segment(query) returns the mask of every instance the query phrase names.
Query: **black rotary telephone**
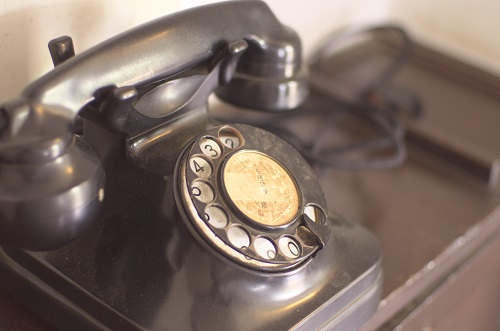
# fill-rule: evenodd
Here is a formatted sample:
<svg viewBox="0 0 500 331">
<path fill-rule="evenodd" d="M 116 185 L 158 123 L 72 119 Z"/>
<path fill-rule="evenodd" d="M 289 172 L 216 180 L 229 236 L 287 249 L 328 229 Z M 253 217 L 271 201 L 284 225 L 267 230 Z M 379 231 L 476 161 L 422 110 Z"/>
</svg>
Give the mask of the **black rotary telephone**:
<svg viewBox="0 0 500 331">
<path fill-rule="evenodd" d="M 57 38 L 48 45 L 56 68 L 27 87 L 18 99 L 0 106 L 0 271 L 0 283 L 61 329 L 178 330 L 235 330 L 345 328 L 358 327 L 375 308 L 380 281 L 380 254 L 374 238 L 358 226 L 328 213 L 325 197 L 313 170 L 296 150 L 272 133 L 248 125 L 218 123 L 208 113 L 208 99 L 213 93 L 229 104 L 262 111 L 285 112 L 298 107 L 308 96 L 306 71 L 301 60 L 300 40 L 295 32 L 279 23 L 266 5 L 259 1 L 237 1 L 204 6 L 165 17 L 128 31 L 75 57 L 70 37 Z"/>
</svg>

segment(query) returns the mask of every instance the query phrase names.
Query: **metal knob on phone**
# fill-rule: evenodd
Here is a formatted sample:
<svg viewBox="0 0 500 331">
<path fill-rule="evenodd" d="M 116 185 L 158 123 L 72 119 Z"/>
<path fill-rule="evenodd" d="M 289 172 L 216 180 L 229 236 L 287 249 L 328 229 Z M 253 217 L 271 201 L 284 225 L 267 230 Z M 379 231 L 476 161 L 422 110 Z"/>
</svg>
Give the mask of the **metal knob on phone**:
<svg viewBox="0 0 500 331">
<path fill-rule="evenodd" d="M 69 127 L 60 124 L 68 120 L 59 116 L 55 110 L 38 108 L 38 112 L 29 111 L 30 106 L 23 99 L 3 106 L 2 111 L 6 118 L 6 122 L 0 136 L 0 244 L 32 250 L 47 250 L 59 247 L 73 239 L 84 231 L 97 218 L 104 195 L 104 172 L 94 149 L 84 140 L 74 135 Z M 37 113 L 43 113 L 43 117 L 37 117 Z"/>
</svg>

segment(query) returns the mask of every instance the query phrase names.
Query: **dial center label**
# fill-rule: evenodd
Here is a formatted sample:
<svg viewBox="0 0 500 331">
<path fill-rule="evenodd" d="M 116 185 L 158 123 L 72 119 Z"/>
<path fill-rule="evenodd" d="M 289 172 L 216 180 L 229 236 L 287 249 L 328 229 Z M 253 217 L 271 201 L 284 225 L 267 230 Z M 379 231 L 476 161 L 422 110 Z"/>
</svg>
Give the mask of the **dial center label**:
<svg viewBox="0 0 500 331">
<path fill-rule="evenodd" d="M 242 213 L 256 222 L 268 226 L 280 226 L 285 225 L 291 222 L 296 214 L 299 207 L 299 197 L 298 190 L 294 181 L 286 169 L 280 164 L 269 156 L 256 151 L 246 150 L 235 154 L 229 158 L 224 167 L 223 176 L 225 188 L 231 200 L 234 204 Z"/>
</svg>

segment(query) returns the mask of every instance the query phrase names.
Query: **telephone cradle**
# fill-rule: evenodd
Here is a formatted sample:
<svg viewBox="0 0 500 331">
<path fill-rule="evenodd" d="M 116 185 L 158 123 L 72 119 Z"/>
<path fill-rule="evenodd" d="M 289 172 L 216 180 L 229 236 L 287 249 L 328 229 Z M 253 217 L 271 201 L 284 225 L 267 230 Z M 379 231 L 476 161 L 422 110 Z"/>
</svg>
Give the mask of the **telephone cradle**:
<svg viewBox="0 0 500 331">
<path fill-rule="evenodd" d="M 71 38 L 62 36 L 49 44 L 55 68 L 28 86 L 18 98 L 0 107 L 0 285 L 60 330 L 357 330 L 377 308 L 381 287 L 380 248 L 374 237 L 362 227 L 328 211 L 325 195 L 312 168 L 295 149 L 276 135 L 250 125 L 218 123 L 210 114 L 208 99 L 212 93 L 225 102 L 241 108 L 272 112 L 290 112 L 308 97 L 306 70 L 302 62 L 300 40 L 295 32 L 281 24 L 261 1 L 239 1 L 213 4 L 180 12 L 132 29 L 74 57 Z"/>
</svg>

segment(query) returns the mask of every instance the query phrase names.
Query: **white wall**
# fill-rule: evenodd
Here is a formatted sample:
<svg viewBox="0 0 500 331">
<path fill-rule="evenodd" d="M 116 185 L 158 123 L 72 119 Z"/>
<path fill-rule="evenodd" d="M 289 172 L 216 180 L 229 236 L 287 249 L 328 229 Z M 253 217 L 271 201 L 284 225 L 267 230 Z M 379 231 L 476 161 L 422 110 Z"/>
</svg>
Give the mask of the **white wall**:
<svg viewBox="0 0 500 331">
<path fill-rule="evenodd" d="M 414 36 L 435 48 L 460 58 L 468 62 L 500 75 L 500 1 L 496 0 L 391 0 L 387 8 L 388 18 L 404 23 Z"/>
<path fill-rule="evenodd" d="M 310 52 L 316 42 L 333 29 L 355 23 L 366 23 L 376 21 L 394 20 L 407 24 L 415 36 L 473 61 L 485 67 L 500 71 L 500 42 L 496 42 L 496 31 L 500 30 L 500 20 L 496 18 L 500 13 L 500 1 L 496 0 L 353 0 L 267 0 L 268 3 L 281 21 L 297 30 L 303 39 L 306 55 Z M 48 40 L 66 34 L 73 37 L 77 53 L 119 32 L 136 25 L 181 9 L 212 2 L 208 0 L 102 0 L 0 0 L 0 102 L 16 96 L 28 82 L 39 76 L 51 68 L 51 60 L 46 46 Z"/>
</svg>

